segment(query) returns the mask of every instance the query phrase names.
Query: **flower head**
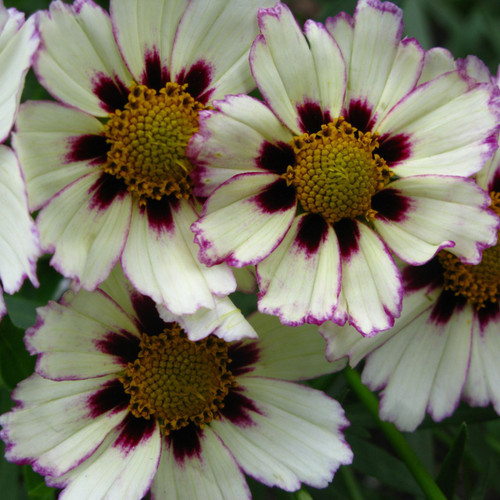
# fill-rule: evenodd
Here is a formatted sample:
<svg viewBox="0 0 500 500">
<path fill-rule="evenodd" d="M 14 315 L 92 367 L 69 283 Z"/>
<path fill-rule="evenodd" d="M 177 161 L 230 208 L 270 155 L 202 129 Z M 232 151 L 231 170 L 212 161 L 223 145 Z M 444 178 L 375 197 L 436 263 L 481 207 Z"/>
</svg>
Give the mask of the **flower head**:
<svg viewBox="0 0 500 500">
<path fill-rule="evenodd" d="M 249 493 L 242 471 L 269 485 L 295 491 L 302 481 L 318 487 L 326 486 L 339 466 L 352 461 L 352 454 L 341 432 L 347 423 L 340 405 L 320 392 L 289 382 L 329 372 L 333 368 L 323 357 L 322 339 L 318 336 L 311 337 L 308 326 L 292 329 L 280 325 L 276 318 L 256 315 L 250 325 L 226 299 L 218 310 L 200 311 L 191 316 L 176 316 L 161 307 L 157 310 L 151 299 L 133 290 L 118 269 L 94 292 L 68 293 L 60 304 L 52 303 L 41 309 L 38 324 L 27 333 L 26 342 L 31 353 L 38 354 L 36 373 L 19 385 L 13 394 L 19 406 L 0 418 L 2 438 L 7 442 L 7 459 L 19 463 L 28 463 L 45 476 L 49 485 L 64 489 L 64 498 L 142 498 L 149 489 L 155 498 L 249 498 Z M 255 335 L 254 328 L 259 332 L 260 339 L 247 338 Z"/>
<path fill-rule="evenodd" d="M 489 82 L 478 82 L 441 50 L 425 52 L 415 39 L 402 39 L 402 11 L 390 2 L 360 0 L 352 19 L 343 13 L 323 24 L 307 21 L 303 33 L 284 4 L 258 12 L 261 33 L 254 42 L 250 55 L 251 70 L 266 103 L 244 96 L 231 96 L 213 104 L 215 109 L 202 111 L 200 129 L 187 149 L 197 166 L 195 193 L 208 197 L 200 220 L 193 225 L 202 261 L 211 266 L 225 261 L 234 266 L 256 264 L 260 289 L 259 310 L 279 316 L 285 324 L 319 323 L 329 319 L 341 325 L 348 321 L 367 336 L 391 327 L 401 310 L 401 278 L 390 251 L 410 264 L 426 263 L 443 247 L 470 263 L 477 263 L 484 247 L 495 243 L 497 219 L 487 211 L 488 196 L 467 177 L 478 171 L 497 146 L 498 90 Z"/>
<path fill-rule="evenodd" d="M 34 285 L 38 285 L 36 274 L 36 260 L 40 254 L 37 231 L 29 214 L 25 182 L 14 153 L 7 146 L 0 146 L 0 198 L 2 202 L 2 217 L 0 223 L 0 275 L 3 289 L 10 294 L 18 291 L 27 276 Z M 6 140 L 10 132 L 17 112 L 26 74 L 31 65 L 39 41 L 32 18 L 24 23 L 24 15 L 13 8 L 7 10 L 0 1 L 0 94 L 2 95 L 0 107 L 0 143 Z M 0 288 L 0 317 L 5 314 L 6 310 Z"/>
<path fill-rule="evenodd" d="M 110 15 L 92 1 L 77 0 L 71 5 L 58 1 L 51 2 L 50 10 L 36 14 L 42 44 L 34 66 L 40 81 L 58 102 L 30 102 L 21 107 L 14 144 L 26 174 L 31 210 L 41 210 L 37 219 L 43 249 L 54 253 L 51 263 L 65 276 L 76 279 L 84 289 L 91 290 L 104 280 L 118 260 L 137 289 L 178 313 L 191 313 L 201 307 L 214 307 L 213 295 L 222 296 L 234 290 L 236 285 L 231 271 L 224 265 L 209 269 L 198 262 L 189 226 L 198 216 L 198 208 L 190 176 L 194 167 L 186 157 L 185 150 L 192 135 L 197 131 L 200 111 L 210 105 L 211 99 L 223 97 L 227 92 L 246 92 L 253 86 L 246 54 L 257 31 L 256 7 L 270 5 L 268 1 L 224 1 L 111 0 Z"/>
</svg>

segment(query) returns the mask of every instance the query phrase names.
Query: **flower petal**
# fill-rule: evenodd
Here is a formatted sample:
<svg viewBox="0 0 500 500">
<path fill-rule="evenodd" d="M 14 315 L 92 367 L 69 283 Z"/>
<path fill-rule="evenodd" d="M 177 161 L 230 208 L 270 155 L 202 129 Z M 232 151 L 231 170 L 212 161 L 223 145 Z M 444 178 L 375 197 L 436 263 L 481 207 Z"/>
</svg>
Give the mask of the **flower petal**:
<svg viewBox="0 0 500 500">
<path fill-rule="evenodd" d="M 125 243 L 130 222 L 131 200 L 130 196 L 120 189 L 116 190 L 113 179 L 107 184 L 99 172 L 94 172 L 83 177 L 58 193 L 41 211 L 37 219 L 42 247 L 47 250 L 55 250 L 50 263 L 65 276 L 77 279 L 83 288 L 92 290 L 107 277 L 119 258 Z"/>
<path fill-rule="evenodd" d="M 338 242 L 334 230 L 319 216 L 311 214 L 303 214 L 295 218 L 290 229 L 282 242 L 274 252 L 257 266 L 257 271 L 260 289 L 259 300 L 259 311 L 269 314 L 278 315 L 283 323 L 294 326 L 306 322 L 320 324 L 327 319 L 331 319 L 337 304 L 341 279 L 341 268 Z"/>
<path fill-rule="evenodd" d="M 210 265 L 224 261 L 233 266 L 240 267 L 258 262 L 267 256 L 277 246 L 288 230 L 295 215 L 295 191 L 291 188 L 287 187 L 285 181 L 273 174 L 263 173 L 249 173 L 235 176 L 216 190 L 205 204 L 200 218 L 191 228 L 196 234 L 195 240 L 200 246 L 200 260 Z"/>
<path fill-rule="evenodd" d="M 251 498 L 245 479 L 234 459 L 230 453 L 210 427 L 206 425 L 199 439 L 199 448 L 196 454 L 191 456 L 181 456 L 173 444 L 165 444 L 156 476 L 152 486 L 152 494 L 155 499 L 168 498 L 172 500 L 183 500 L 188 498 L 192 500 L 247 499 Z"/>
<path fill-rule="evenodd" d="M 52 95 L 63 102 L 96 116 L 105 116 L 120 106 L 115 106 L 117 101 L 126 102 L 127 94 L 123 94 L 132 79 L 123 61 L 112 33 L 112 27 L 108 14 L 94 2 L 81 0 L 70 6 L 60 1 L 51 2 L 50 11 L 38 11 L 37 18 L 42 44 L 35 63 L 35 68 L 40 81 Z"/>
<path fill-rule="evenodd" d="M 17 120 L 17 131 L 13 136 L 13 144 L 24 171 L 28 188 L 30 208 L 33 211 L 39 209 L 51 198 L 65 187 L 91 171 L 93 161 L 99 160 L 99 156 L 106 153 L 105 149 L 97 147 L 101 140 L 102 125 L 97 119 L 77 110 L 51 102 L 31 101 L 22 105 Z M 95 147 L 91 148 L 92 143 Z"/>
<path fill-rule="evenodd" d="M 20 168 L 14 153 L 8 148 L 0 145 L 0 198 L 4 207 L 0 221 L 0 273 L 3 289 L 8 293 L 13 293 L 18 290 L 26 277 L 30 279 L 34 285 L 38 285 L 36 274 L 36 261 L 40 254 L 38 238 L 38 234 L 33 221 L 29 215 L 27 197 L 24 182 Z"/>
<path fill-rule="evenodd" d="M 245 395 L 259 411 L 248 410 L 248 419 L 240 426 L 225 419 L 211 422 L 211 427 L 222 439 L 244 471 L 248 474 L 269 486 L 277 486 L 287 491 L 294 491 L 300 488 L 301 481 L 319 489 L 327 485 L 340 465 L 352 462 L 352 452 L 344 440 L 341 431 L 348 423 L 339 404 L 322 393 L 299 385 L 283 381 L 255 377 L 243 376 L 237 379 L 245 389 Z"/>
<path fill-rule="evenodd" d="M 221 296 L 231 293 L 237 286 L 230 269 L 225 266 L 209 268 L 198 262 L 196 255 L 197 247 L 192 241 L 192 235 L 189 228 L 197 217 L 195 210 L 188 202 L 182 200 L 176 206 L 162 202 L 157 208 L 152 209 L 152 204 L 145 211 L 134 205 L 130 231 L 122 259 L 122 264 L 126 275 L 140 292 L 151 297 L 156 302 L 164 305 L 175 314 L 191 314 L 201 307 L 214 308 L 214 295 Z"/>
<path fill-rule="evenodd" d="M 418 84 L 422 84 L 432 80 L 445 73 L 456 70 L 456 66 L 453 54 L 447 49 L 440 47 L 434 47 L 425 52 L 424 66 Z"/>
<path fill-rule="evenodd" d="M 472 180 L 458 177 L 429 175 L 404 178 L 391 183 L 388 189 L 380 192 L 372 206 L 380 213 L 375 217 L 374 225 L 377 231 L 388 245 L 400 258 L 412 264 L 421 264 L 429 260 L 440 248 L 451 247 L 449 251 L 455 254 L 468 263 L 475 264 L 479 262 L 483 248 L 490 246 L 496 241 L 498 219 L 492 212 L 485 210 L 489 202 L 485 192 L 478 187 Z"/>
</svg>

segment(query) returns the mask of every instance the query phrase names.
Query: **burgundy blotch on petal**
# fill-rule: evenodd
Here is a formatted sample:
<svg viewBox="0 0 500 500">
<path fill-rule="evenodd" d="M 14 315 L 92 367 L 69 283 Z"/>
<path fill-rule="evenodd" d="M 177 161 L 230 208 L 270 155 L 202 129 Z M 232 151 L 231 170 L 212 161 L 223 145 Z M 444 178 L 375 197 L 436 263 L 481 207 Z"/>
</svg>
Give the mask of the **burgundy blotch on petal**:
<svg viewBox="0 0 500 500">
<path fill-rule="evenodd" d="M 476 313 L 479 321 L 480 331 L 482 334 L 491 322 L 500 323 L 500 303 L 488 301 L 485 306 L 477 310 Z"/>
<path fill-rule="evenodd" d="M 201 449 L 200 438 L 203 434 L 203 431 L 192 424 L 189 425 L 178 430 L 172 431 L 169 435 L 165 437 L 166 442 L 170 444 L 175 459 L 179 465 L 184 464 L 186 460 L 196 458 L 201 458 Z"/>
<path fill-rule="evenodd" d="M 463 309 L 467 302 L 466 298 L 460 295 L 455 295 L 453 291 L 447 290 L 443 290 L 433 308 L 430 315 L 430 320 L 437 325 L 446 325 L 455 311 L 459 311 Z"/>
<path fill-rule="evenodd" d="M 412 203 L 410 198 L 403 195 L 397 190 L 393 188 L 387 188 L 381 190 L 372 197 L 371 204 L 372 208 L 385 218 L 395 222 L 403 222 L 407 217 L 406 212 L 411 209 Z"/>
<path fill-rule="evenodd" d="M 364 102 L 358 100 L 354 100 L 349 103 L 345 118 L 348 122 L 356 128 L 362 132 L 366 132 L 370 131 L 373 125 L 373 120 L 372 116 L 373 110 Z"/>
<path fill-rule="evenodd" d="M 307 102 L 297 106 L 297 110 L 302 126 L 302 131 L 311 134 L 320 131 L 323 124 L 327 124 L 332 121 L 330 114 L 328 110 L 323 111 L 319 105 L 319 104 L 312 102 Z"/>
<path fill-rule="evenodd" d="M 70 163 L 84 161 L 88 161 L 89 165 L 95 166 L 104 164 L 107 159 L 107 154 L 110 148 L 104 136 L 91 134 L 70 138 L 68 142 L 70 150 L 65 159 L 65 163 Z"/>
<path fill-rule="evenodd" d="M 103 173 L 89 189 L 89 194 L 92 194 L 89 205 L 91 209 L 100 210 L 104 210 L 108 209 L 112 202 L 117 198 L 123 199 L 128 193 L 127 187 L 123 181 L 107 173 Z"/>
<path fill-rule="evenodd" d="M 234 424 L 240 427 L 247 427 L 255 425 L 251 417 L 250 412 L 251 411 L 262 414 L 251 399 L 243 395 L 240 387 L 231 389 L 224 400 L 224 407 L 219 411 L 223 416 Z"/>
<path fill-rule="evenodd" d="M 169 79 L 169 75 L 168 68 L 162 66 L 159 53 L 155 48 L 145 54 L 145 69 L 141 79 L 143 84 L 150 88 L 158 91 L 165 86 Z"/>
<path fill-rule="evenodd" d="M 127 408 L 131 397 L 125 393 L 123 386 L 118 379 L 109 382 L 101 389 L 89 397 L 88 405 L 90 417 L 95 418 L 109 411 L 119 412 Z"/>
<path fill-rule="evenodd" d="M 123 420 L 118 428 L 121 431 L 112 447 L 120 448 L 123 453 L 127 454 L 134 450 L 141 441 L 149 439 L 153 433 L 156 427 L 156 420 L 153 418 L 147 419 L 134 417 L 130 412 Z"/>
<path fill-rule="evenodd" d="M 411 144 L 410 137 L 405 134 L 395 134 L 397 135 L 390 136 L 386 135 L 379 138 L 379 148 L 373 152 L 379 154 L 386 162 L 389 166 L 396 165 L 410 157 L 411 153 Z"/>
<path fill-rule="evenodd" d="M 93 79 L 93 92 L 101 101 L 101 107 L 107 112 L 112 113 L 119 109 L 123 109 L 128 101 L 129 89 L 116 77 L 113 79 L 106 75 L 100 74 Z"/>
<path fill-rule="evenodd" d="M 443 285 L 443 269 L 437 257 L 435 257 L 428 262 L 419 266 L 405 266 L 402 271 L 402 277 L 405 291 L 412 291 L 424 288 L 431 287 L 431 290 Z"/>
<path fill-rule="evenodd" d="M 193 64 L 189 70 L 183 69 L 179 74 L 177 78 L 177 83 L 182 84 L 188 84 L 187 91 L 192 97 L 203 104 L 207 104 L 214 89 L 209 89 L 209 86 L 212 80 L 212 71 L 209 65 L 204 61 L 198 61 Z"/>
<path fill-rule="evenodd" d="M 119 362 L 125 366 L 129 363 L 132 363 L 136 360 L 139 353 L 139 338 L 128 331 L 122 330 L 119 332 L 108 332 L 103 338 L 96 341 L 95 345 L 98 350 L 104 353 L 115 357 Z"/>
<path fill-rule="evenodd" d="M 261 146 L 259 155 L 256 161 L 256 166 L 278 175 L 284 174 L 286 171 L 288 166 L 293 166 L 295 163 L 295 155 L 291 146 L 288 144 L 281 142 L 275 144 L 265 141 Z"/>
<path fill-rule="evenodd" d="M 228 354 L 230 361 L 228 368 L 231 373 L 236 376 L 253 371 L 254 369 L 254 364 L 258 362 L 260 350 L 256 342 L 245 343 L 238 341 L 229 345 Z"/>
<path fill-rule="evenodd" d="M 285 211 L 293 207 L 296 203 L 296 192 L 294 187 L 286 185 L 286 181 L 283 179 L 279 179 L 271 184 L 252 199 L 264 212 L 271 213 L 281 211 Z"/>
<path fill-rule="evenodd" d="M 136 292 L 131 297 L 133 307 L 137 315 L 137 326 L 140 332 L 152 336 L 158 335 L 164 331 L 167 325 L 161 318 L 159 314 L 154 301 L 149 297 Z"/>
<path fill-rule="evenodd" d="M 500 169 L 497 169 L 493 178 L 491 182 L 489 187 L 489 191 L 500 192 Z"/>
<path fill-rule="evenodd" d="M 148 199 L 145 208 L 141 207 L 141 211 L 146 212 L 147 217 L 150 228 L 160 234 L 164 232 L 170 232 L 175 228 L 172 212 L 171 202 L 168 197 L 165 196 L 159 200 Z"/>
<path fill-rule="evenodd" d="M 328 231 L 328 224 L 321 215 L 311 213 L 304 216 L 302 220 L 300 221 L 296 238 L 296 244 L 310 254 L 316 253 L 320 245 L 326 238 Z"/>
<path fill-rule="evenodd" d="M 345 218 L 335 223 L 333 226 L 337 236 L 339 244 L 340 253 L 343 260 L 348 261 L 353 254 L 357 253 L 359 249 L 358 240 L 360 235 L 359 230 L 356 224 L 352 219 Z"/>
</svg>

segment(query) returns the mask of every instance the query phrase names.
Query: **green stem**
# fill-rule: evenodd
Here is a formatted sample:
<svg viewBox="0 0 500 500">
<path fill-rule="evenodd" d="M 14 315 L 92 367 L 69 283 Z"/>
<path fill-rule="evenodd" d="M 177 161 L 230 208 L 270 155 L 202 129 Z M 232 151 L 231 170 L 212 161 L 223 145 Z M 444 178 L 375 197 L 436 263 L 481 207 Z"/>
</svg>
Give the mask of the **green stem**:
<svg viewBox="0 0 500 500">
<path fill-rule="evenodd" d="M 350 467 L 346 466 L 342 466 L 339 471 L 344 481 L 349 494 L 350 500 L 363 500 L 363 496 L 356 482 L 356 480 Z"/>
<path fill-rule="evenodd" d="M 348 382 L 353 390 L 375 420 L 389 442 L 393 448 L 408 468 L 424 493 L 430 500 L 446 500 L 445 496 L 421 462 L 400 431 L 391 423 L 380 420 L 378 413 L 378 399 L 361 383 L 361 378 L 358 372 L 349 367 L 345 367 L 344 373 Z"/>
</svg>

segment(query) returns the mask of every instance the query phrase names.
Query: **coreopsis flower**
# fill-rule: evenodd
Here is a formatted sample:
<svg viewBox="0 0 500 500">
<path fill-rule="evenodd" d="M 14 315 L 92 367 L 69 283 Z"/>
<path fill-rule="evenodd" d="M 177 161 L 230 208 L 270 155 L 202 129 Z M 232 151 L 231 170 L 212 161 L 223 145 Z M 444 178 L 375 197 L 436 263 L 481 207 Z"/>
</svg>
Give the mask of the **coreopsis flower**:
<svg viewBox="0 0 500 500">
<path fill-rule="evenodd" d="M 416 267 L 407 265 L 402 271 L 405 293 L 401 318 L 397 319 L 393 328 L 372 338 L 363 338 L 351 327 L 340 327 L 328 322 L 319 328 L 327 341 L 327 358 L 335 361 L 348 357 L 352 367 L 366 357 L 361 380 L 373 390 L 382 389 L 379 409 L 381 418 L 394 422 L 402 430 L 412 431 L 420 424 L 427 411 L 437 422 L 452 414 L 462 398 L 474 406 L 486 406 L 491 403 L 500 415 L 500 365 L 498 361 L 500 354 L 500 243 L 483 251 L 482 260 L 476 265 L 465 264 L 447 250 L 442 250 L 426 264 Z M 478 181 L 491 195 L 491 208 L 500 217 L 500 149 L 478 175 Z"/>
<path fill-rule="evenodd" d="M 185 156 L 186 144 L 197 130 L 200 111 L 229 92 L 246 92 L 253 87 L 247 57 L 250 45 L 258 30 L 256 18 L 257 6 L 270 5 L 269 1 L 246 0 L 228 1 L 111 0 L 109 14 L 92 1 L 76 0 L 72 6 L 57 0 L 51 3 L 50 10 L 39 12 L 37 19 L 42 45 L 34 65 L 39 80 L 59 102 L 28 102 L 20 111 L 14 143 L 26 175 L 31 210 L 40 210 L 37 220 L 43 249 L 54 254 L 51 262 L 64 276 L 76 279 L 84 289 L 92 290 L 108 276 L 111 269 L 119 261 L 137 289 L 178 313 L 193 313 L 197 308 L 214 306 L 213 295 L 223 296 L 236 288 L 234 277 L 227 266 L 206 267 L 198 262 L 189 226 L 197 217 L 197 202 L 193 195 L 190 174 L 194 168 Z"/>
<path fill-rule="evenodd" d="M 18 291 L 27 276 L 36 287 L 38 283 L 36 273 L 36 261 L 40 253 L 37 232 L 29 213 L 24 179 L 14 153 L 7 146 L 0 146 L 0 198 L 2 202 L 2 215 L 0 223 L 0 276 L 2 284 L 0 291 L 0 317 L 5 314 L 6 309 L 2 294 L 2 287 L 8 294 Z M 7 10 L 0 0 L 0 93 L 2 97 L 0 104 L 0 142 L 5 141 L 10 133 L 18 108 L 26 73 L 31 65 L 33 56 L 39 43 L 33 20 L 25 22 L 23 14 L 12 8 Z"/>
<path fill-rule="evenodd" d="M 48 484 L 63 489 L 62 498 L 113 498 L 141 499 L 149 489 L 154 498 L 189 499 L 242 499 L 250 497 L 243 471 L 265 484 L 295 491 L 302 481 L 317 487 L 327 486 L 338 466 L 352 462 L 352 453 L 341 432 L 348 423 L 339 404 L 322 393 L 290 381 L 315 376 L 332 370 L 323 355 L 324 343 L 320 336 L 310 336 L 309 325 L 295 329 L 282 326 L 275 317 L 256 315 L 250 325 L 235 308 L 225 303 L 217 315 L 214 310 L 202 310 L 191 316 L 176 316 L 164 309 L 157 310 L 152 300 L 129 287 L 114 273 L 94 292 L 69 293 L 60 304 L 52 303 L 40 309 L 38 324 L 27 332 L 26 343 L 31 353 L 38 355 L 36 373 L 18 385 L 13 394 L 18 406 L 0 418 L 2 439 L 7 443 L 6 459 L 29 465 L 45 477 Z M 259 332 L 259 340 L 247 337 L 255 335 L 254 328 Z"/>
<path fill-rule="evenodd" d="M 496 218 L 487 212 L 488 196 L 466 177 L 478 171 L 497 146 L 498 96 L 491 84 L 477 82 L 451 64 L 445 71 L 439 61 L 448 59 L 439 50 L 426 54 L 415 39 L 402 39 L 402 10 L 388 2 L 365 0 L 358 2 L 353 18 L 343 13 L 323 24 L 307 21 L 302 32 L 285 4 L 259 11 L 260 33 L 250 52 L 250 66 L 265 103 L 246 96 L 230 96 L 213 104 L 215 109 L 202 111 L 200 129 L 187 150 L 196 165 L 196 193 L 208 197 L 200 220 L 193 225 L 201 260 L 210 266 L 225 261 L 234 267 L 255 264 L 260 288 L 259 311 L 279 316 L 285 324 L 318 323 L 329 319 L 341 325 L 348 321 L 367 336 L 391 327 L 401 311 L 402 292 L 401 277 L 391 252 L 410 264 L 423 264 L 445 247 L 469 264 L 478 263 L 482 249 L 496 241 Z"/>
</svg>

